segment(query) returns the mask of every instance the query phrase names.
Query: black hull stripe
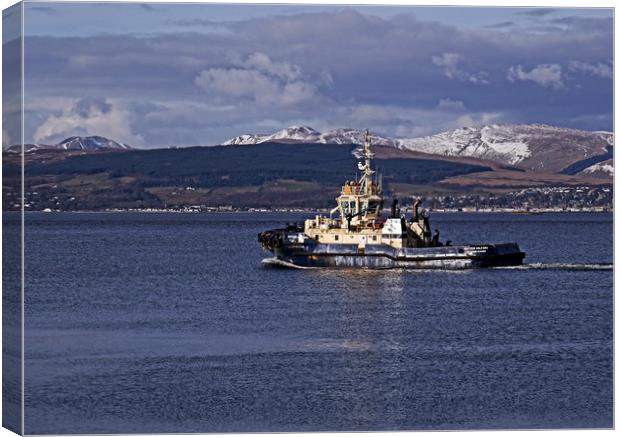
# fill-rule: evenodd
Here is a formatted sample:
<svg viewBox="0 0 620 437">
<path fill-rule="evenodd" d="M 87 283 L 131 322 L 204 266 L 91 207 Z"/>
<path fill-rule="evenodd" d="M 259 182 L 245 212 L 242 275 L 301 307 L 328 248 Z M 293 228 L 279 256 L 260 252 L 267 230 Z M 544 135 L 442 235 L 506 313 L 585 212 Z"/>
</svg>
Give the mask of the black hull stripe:
<svg viewBox="0 0 620 437">
<path fill-rule="evenodd" d="M 414 258 L 404 257 L 396 257 L 388 254 L 384 254 L 338 253 L 321 253 L 317 254 L 309 253 L 302 253 L 298 254 L 292 253 L 288 256 L 293 257 L 335 257 L 339 256 L 354 257 L 384 257 L 396 261 L 409 261 L 413 262 L 424 261 L 462 260 L 478 260 L 483 261 L 497 259 L 518 258 L 522 259 L 526 256 L 524 252 L 515 252 L 517 253 L 490 255 L 468 256 L 453 256 L 431 257 L 418 257 Z"/>
</svg>

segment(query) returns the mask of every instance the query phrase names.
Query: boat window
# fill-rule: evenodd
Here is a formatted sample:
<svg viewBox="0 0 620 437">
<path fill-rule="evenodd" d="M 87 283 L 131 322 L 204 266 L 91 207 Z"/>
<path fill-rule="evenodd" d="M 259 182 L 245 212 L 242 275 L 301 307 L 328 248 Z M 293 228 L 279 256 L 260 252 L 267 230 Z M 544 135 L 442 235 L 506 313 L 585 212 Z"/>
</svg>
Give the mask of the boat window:
<svg viewBox="0 0 620 437">
<path fill-rule="evenodd" d="M 339 238 L 339 236 L 337 235 L 335 235 L 334 238 L 337 242 Z"/>
<path fill-rule="evenodd" d="M 340 201 L 342 209 L 345 215 L 346 214 L 355 214 L 356 212 L 356 205 L 355 201 L 349 201 L 344 200 Z"/>
</svg>

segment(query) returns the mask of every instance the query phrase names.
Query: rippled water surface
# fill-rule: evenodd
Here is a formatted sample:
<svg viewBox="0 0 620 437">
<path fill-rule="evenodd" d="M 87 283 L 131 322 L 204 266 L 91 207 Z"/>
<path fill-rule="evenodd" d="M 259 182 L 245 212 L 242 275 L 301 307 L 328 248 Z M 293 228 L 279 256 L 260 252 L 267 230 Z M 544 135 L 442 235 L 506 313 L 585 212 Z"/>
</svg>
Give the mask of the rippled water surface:
<svg viewBox="0 0 620 437">
<path fill-rule="evenodd" d="M 264 267 L 256 233 L 304 217 L 296 214 L 85 214 L 33 214 L 26 215 L 26 310 L 25 424 L 27 433 L 182 432 L 612 427 L 612 214 L 434 214 L 432 224 L 442 230 L 442 238 L 458 243 L 517 241 L 528 256 L 524 267 L 453 272 L 433 271 L 296 270 Z M 18 217 L 4 215 L 9 227 Z"/>
</svg>

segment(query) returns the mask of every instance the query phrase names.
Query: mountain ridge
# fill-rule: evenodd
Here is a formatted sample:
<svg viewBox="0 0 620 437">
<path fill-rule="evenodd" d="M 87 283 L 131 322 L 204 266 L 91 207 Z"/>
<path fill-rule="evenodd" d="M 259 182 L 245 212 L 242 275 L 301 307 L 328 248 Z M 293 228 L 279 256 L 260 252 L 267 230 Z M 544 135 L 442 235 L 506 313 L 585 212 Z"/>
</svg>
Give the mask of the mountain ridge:
<svg viewBox="0 0 620 437">
<path fill-rule="evenodd" d="M 433 157 L 464 162 L 474 160 L 483 165 L 497 165 L 525 171 L 548 172 L 558 174 L 613 175 L 613 153 L 614 133 L 602 131 L 586 131 L 540 124 L 492 124 L 479 127 L 464 127 L 429 136 L 413 138 L 395 138 L 371 133 L 371 141 L 376 146 L 378 155 L 408 156 L 422 153 L 427 159 Z M 350 128 L 339 128 L 321 132 L 308 126 L 295 125 L 270 134 L 244 134 L 223 142 L 220 147 L 240 146 L 269 143 L 294 144 L 312 144 L 359 145 L 363 143 L 364 131 Z M 24 151 L 30 155 L 34 152 L 52 152 L 51 159 L 57 150 L 76 153 L 136 150 L 130 146 L 101 136 L 71 136 L 54 145 L 42 144 L 24 144 Z M 21 154 L 21 144 L 3 148 L 7 154 Z M 353 154 L 358 155 L 359 149 Z"/>
<path fill-rule="evenodd" d="M 597 131 L 593 132 L 541 124 L 492 124 L 479 127 L 464 127 L 428 136 L 411 138 L 393 137 L 371 134 L 372 144 L 442 156 L 469 157 L 490 160 L 501 164 L 517 166 L 530 170 L 560 172 L 575 162 L 597 157 L 608 160 L 611 156 L 608 146 L 613 147 L 614 137 L 613 132 Z M 282 129 L 270 135 L 256 134 L 244 134 L 225 141 L 222 145 L 246 145 L 270 142 L 295 143 L 349 144 L 363 144 L 363 131 L 349 128 L 332 129 L 322 133 L 308 126 L 297 125 Z"/>
<path fill-rule="evenodd" d="M 102 136 L 95 135 L 93 136 L 72 136 L 67 138 L 56 144 L 24 144 L 24 149 L 25 153 L 41 150 L 111 150 L 133 150 L 134 148 L 126 144 L 115 141 Z M 3 151 L 10 153 L 21 153 L 21 145 L 19 144 L 3 147 Z"/>
</svg>

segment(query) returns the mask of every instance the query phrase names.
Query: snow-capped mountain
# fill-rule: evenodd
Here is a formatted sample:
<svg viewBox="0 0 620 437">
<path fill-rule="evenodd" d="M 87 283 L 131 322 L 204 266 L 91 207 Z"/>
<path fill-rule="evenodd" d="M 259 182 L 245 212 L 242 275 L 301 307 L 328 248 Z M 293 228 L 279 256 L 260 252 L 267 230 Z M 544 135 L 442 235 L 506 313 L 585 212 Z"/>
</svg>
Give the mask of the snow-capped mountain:
<svg viewBox="0 0 620 437">
<path fill-rule="evenodd" d="M 102 150 L 106 149 L 127 150 L 133 149 L 129 145 L 117 142 L 101 136 L 88 136 L 84 137 L 80 136 L 72 136 L 64 140 L 57 144 L 25 144 L 24 149 L 26 153 L 38 150 L 50 149 L 71 150 Z M 21 153 L 21 145 L 14 145 L 5 148 L 4 151 L 11 153 Z"/>
<path fill-rule="evenodd" d="M 292 126 L 281 130 L 273 134 L 244 134 L 226 141 L 221 145 L 251 145 L 269 142 L 296 143 L 348 144 L 363 144 L 364 131 L 360 130 L 344 128 L 331 130 L 321 133 L 310 127 L 304 126 Z M 397 144 L 392 139 L 371 134 L 371 139 L 373 144 L 394 146 Z"/>
<path fill-rule="evenodd" d="M 224 142 L 223 145 L 252 145 L 267 142 L 282 142 L 286 143 L 297 142 L 312 143 L 317 142 L 320 135 L 320 133 L 312 128 L 304 126 L 291 126 L 269 135 L 267 134 L 244 134 Z"/>
<path fill-rule="evenodd" d="M 66 139 L 59 143 L 56 147 L 66 150 L 86 150 L 109 149 L 123 149 L 128 150 L 132 148 L 126 144 L 117 142 L 100 136 L 90 136 L 86 137 L 74 136 Z"/>
<path fill-rule="evenodd" d="M 576 162 L 590 158 L 609 154 L 608 147 L 613 145 L 613 132 L 591 132 L 539 124 L 525 125 L 507 125 L 495 124 L 476 128 L 462 128 L 427 137 L 399 140 L 399 148 L 449 156 L 465 156 L 486 159 L 506 164 L 515 165 L 532 170 L 557 172 Z"/>
<path fill-rule="evenodd" d="M 508 165 L 515 165 L 532 170 L 557 172 L 578 161 L 611 153 L 606 148 L 613 145 L 613 132 L 591 132 L 539 124 L 523 125 L 510 125 L 494 124 L 478 128 L 465 127 L 425 137 L 411 138 L 393 138 L 371 134 L 373 144 L 436 155 L 485 159 Z M 349 129 L 334 129 L 321 133 L 307 126 L 293 126 L 269 135 L 246 134 L 227 141 L 223 145 L 259 144 L 266 142 L 344 144 L 363 144 L 363 130 Z"/>
<path fill-rule="evenodd" d="M 397 144 L 398 148 L 448 156 L 464 156 L 492 160 L 514 165 L 530 157 L 531 151 L 527 139 L 518 132 L 517 126 L 490 125 L 479 128 L 466 127 L 425 137 L 406 139 L 400 139 Z"/>
<path fill-rule="evenodd" d="M 579 174 L 591 176 L 614 176 L 613 158 L 590 166 L 583 170 Z"/>
<path fill-rule="evenodd" d="M 321 134 L 319 142 L 327 144 L 363 144 L 364 138 L 364 131 L 348 128 L 340 128 L 338 129 L 333 129 Z M 394 139 L 378 135 L 374 133 L 370 132 L 370 139 L 373 145 L 397 147 L 398 142 Z"/>
</svg>

